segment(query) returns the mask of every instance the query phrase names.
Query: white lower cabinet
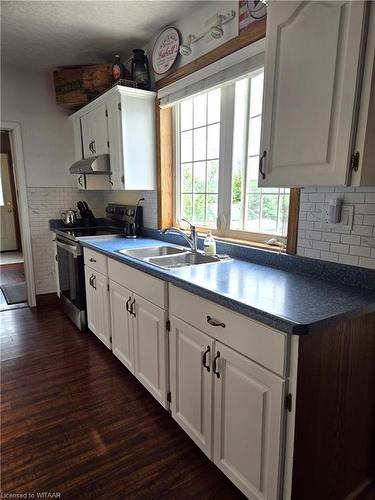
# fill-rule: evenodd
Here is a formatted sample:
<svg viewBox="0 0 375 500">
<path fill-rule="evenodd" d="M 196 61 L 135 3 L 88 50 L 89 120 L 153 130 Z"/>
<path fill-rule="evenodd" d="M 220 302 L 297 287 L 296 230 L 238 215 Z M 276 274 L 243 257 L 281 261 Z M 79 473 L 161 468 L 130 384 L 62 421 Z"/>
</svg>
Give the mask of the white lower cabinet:
<svg viewBox="0 0 375 500">
<path fill-rule="evenodd" d="M 166 311 L 115 282 L 110 279 L 110 301 L 112 325 L 112 351 L 119 359 L 138 379 L 159 402 L 166 408 L 168 407 L 167 397 L 169 388 L 168 377 L 168 350 L 166 325 L 167 315 Z"/>
<path fill-rule="evenodd" d="M 111 348 L 111 336 L 110 309 L 108 285 L 108 278 L 95 270 L 86 265 L 85 269 L 86 291 L 87 317 L 88 328 L 109 348 Z"/>
<path fill-rule="evenodd" d="M 281 452 L 281 437 L 283 406 L 284 380 L 254 363 L 244 356 L 216 341 L 215 346 L 214 368 L 216 373 L 214 375 L 214 462 L 250 499 L 279 499 L 279 468 Z"/>
<path fill-rule="evenodd" d="M 168 386 L 168 371 L 167 338 L 166 325 L 167 315 L 166 311 L 139 296 L 134 294 L 132 310 L 133 318 L 134 343 L 135 365 L 135 374 L 138 379 L 149 391 L 164 407 L 168 406 L 167 398 Z"/>
<path fill-rule="evenodd" d="M 214 341 L 209 336 L 173 316 L 171 320 L 170 345 L 170 371 L 171 393 L 171 406 L 172 416 L 208 457 L 212 459 L 212 405 L 213 383 L 211 366 Z"/>
<path fill-rule="evenodd" d="M 282 420 L 285 382 L 282 378 L 263 368 L 244 356 L 177 318 L 172 315 L 170 338 L 170 375 L 172 416 L 192 439 L 248 498 L 259 500 L 279 498 L 280 478 Z"/>
<path fill-rule="evenodd" d="M 134 344 L 132 318 L 129 307 L 132 300 L 132 292 L 124 287 L 110 280 L 110 297 L 111 315 L 112 337 L 112 351 L 127 368 L 134 374 Z"/>
</svg>

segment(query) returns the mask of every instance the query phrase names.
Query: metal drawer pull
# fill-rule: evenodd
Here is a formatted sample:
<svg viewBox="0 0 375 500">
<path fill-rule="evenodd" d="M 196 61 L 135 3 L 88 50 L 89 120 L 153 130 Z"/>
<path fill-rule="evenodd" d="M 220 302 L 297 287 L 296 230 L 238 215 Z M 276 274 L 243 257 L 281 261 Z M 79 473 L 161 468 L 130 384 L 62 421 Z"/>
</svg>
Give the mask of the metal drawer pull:
<svg viewBox="0 0 375 500">
<path fill-rule="evenodd" d="M 266 159 L 267 153 L 268 152 L 264 151 L 263 152 L 259 160 L 259 172 L 263 180 L 264 178 L 265 180 L 266 175 L 264 171 L 263 170 L 263 164 L 265 157 Z"/>
<path fill-rule="evenodd" d="M 126 308 L 127 312 L 131 314 L 131 311 L 129 307 L 129 304 L 132 299 L 131 295 L 126 302 Z"/>
<path fill-rule="evenodd" d="M 131 308 L 130 314 L 134 316 L 135 318 L 136 316 L 136 314 L 134 310 L 134 306 L 136 301 L 134 298 L 132 302 L 130 305 L 130 310 Z"/>
<path fill-rule="evenodd" d="M 213 373 L 218 377 L 216 378 L 220 378 L 220 374 L 218 370 L 217 369 L 217 361 L 220 357 L 220 353 L 218 350 L 217 353 L 213 361 Z"/>
<path fill-rule="evenodd" d="M 94 286 L 92 284 L 92 280 L 93 276 L 92 274 L 89 279 L 89 282 L 90 286 Z"/>
<path fill-rule="evenodd" d="M 91 258 L 88 260 L 91 262 L 97 262 L 95 259 Z"/>
<path fill-rule="evenodd" d="M 207 322 L 212 326 L 225 328 L 226 327 L 225 323 L 219 321 L 215 319 L 208 315 L 207 318 Z"/>
<path fill-rule="evenodd" d="M 207 356 L 210 352 L 210 346 L 207 346 L 206 352 L 205 350 L 202 357 L 202 362 L 204 369 L 205 367 L 207 371 L 210 372 L 210 367 L 208 363 L 207 365 Z"/>
<path fill-rule="evenodd" d="M 94 274 L 92 280 L 92 285 L 95 290 L 96 290 L 96 277 Z"/>
</svg>

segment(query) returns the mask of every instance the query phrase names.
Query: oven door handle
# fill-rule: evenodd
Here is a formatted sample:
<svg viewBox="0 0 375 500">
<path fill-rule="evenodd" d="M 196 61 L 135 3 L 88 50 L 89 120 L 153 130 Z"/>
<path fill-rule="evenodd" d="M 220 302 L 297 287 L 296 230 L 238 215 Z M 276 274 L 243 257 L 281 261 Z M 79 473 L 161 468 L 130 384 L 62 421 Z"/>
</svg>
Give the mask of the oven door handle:
<svg viewBox="0 0 375 500">
<path fill-rule="evenodd" d="M 63 242 L 59 240 L 57 240 L 56 243 L 57 247 L 59 247 L 68 252 L 72 254 L 73 254 L 74 258 L 77 258 L 80 254 L 80 250 L 79 245 L 71 245 Z"/>
</svg>

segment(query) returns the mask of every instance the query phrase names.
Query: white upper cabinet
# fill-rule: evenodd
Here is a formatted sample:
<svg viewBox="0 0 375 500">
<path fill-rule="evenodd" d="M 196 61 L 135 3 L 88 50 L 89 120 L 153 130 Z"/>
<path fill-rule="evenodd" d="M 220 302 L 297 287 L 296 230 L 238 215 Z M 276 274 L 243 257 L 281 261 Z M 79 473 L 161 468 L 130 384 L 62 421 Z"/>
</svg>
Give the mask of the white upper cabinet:
<svg viewBox="0 0 375 500">
<path fill-rule="evenodd" d="M 268 4 L 265 72 L 264 111 L 261 152 L 264 156 L 262 168 L 265 175 L 259 174 L 259 186 L 274 186 L 344 185 L 350 182 L 350 166 L 353 153 L 356 125 L 356 112 L 359 95 L 358 81 L 360 72 L 367 11 L 364 1 L 275 1 Z"/>
<path fill-rule="evenodd" d="M 116 86 L 71 116 L 73 122 L 76 160 L 93 156 L 109 153 L 111 173 L 109 184 L 107 176 L 94 176 L 86 175 L 85 189 L 143 190 L 152 190 L 156 188 L 156 143 L 155 120 L 155 93 L 138 89 Z M 93 183 L 89 182 L 94 177 L 107 178 L 105 183 Z"/>
<path fill-rule="evenodd" d="M 83 155 L 85 159 L 94 156 L 109 153 L 109 143 L 108 132 L 107 115 L 106 104 L 102 103 L 91 111 L 83 116 L 81 120 Z"/>
</svg>

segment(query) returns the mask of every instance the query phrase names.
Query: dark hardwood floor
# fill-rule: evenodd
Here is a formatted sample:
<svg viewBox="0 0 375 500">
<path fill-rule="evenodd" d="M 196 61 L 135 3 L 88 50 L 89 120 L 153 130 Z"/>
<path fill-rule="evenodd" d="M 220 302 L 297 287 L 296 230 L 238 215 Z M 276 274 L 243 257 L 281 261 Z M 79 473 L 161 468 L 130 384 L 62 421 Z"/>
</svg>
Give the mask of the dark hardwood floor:
<svg viewBox="0 0 375 500">
<path fill-rule="evenodd" d="M 1 327 L 2 443 L 1 465 L 2 477 L 1 489 L 4 493 L 49 492 L 60 492 L 63 499 L 195 499 L 243 499 L 243 496 L 192 442 L 167 413 L 94 335 L 78 332 L 71 322 L 61 313 L 56 302 L 44 306 L 0 312 Z"/>
</svg>

